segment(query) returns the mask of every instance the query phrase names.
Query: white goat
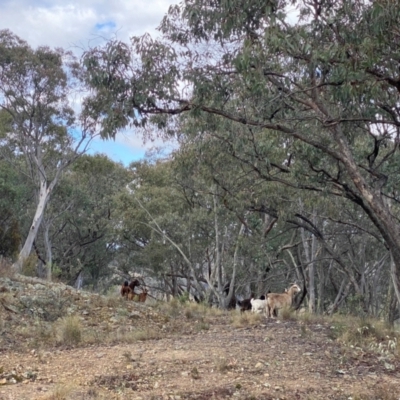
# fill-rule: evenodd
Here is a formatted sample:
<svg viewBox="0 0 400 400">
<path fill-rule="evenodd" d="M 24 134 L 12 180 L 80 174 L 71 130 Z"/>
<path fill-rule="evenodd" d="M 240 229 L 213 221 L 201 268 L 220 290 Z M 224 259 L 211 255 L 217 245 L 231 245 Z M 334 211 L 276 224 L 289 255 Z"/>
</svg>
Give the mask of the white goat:
<svg viewBox="0 0 400 400">
<path fill-rule="evenodd" d="M 250 310 L 254 313 L 261 313 L 266 312 L 267 299 L 262 300 L 260 299 L 256 299 L 252 298 L 250 301 L 252 309 Z"/>
<path fill-rule="evenodd" d="M 290 307 L 292 304 L 294 296 L 302 290 L 297 284 L 293 284 L 288 290 L 285 290 L 285 293 L 270 293 L 267 295 L 266 306 L 266 311 L 267 317 L 273 317 L 275 312 L 276 311 L 284 307 Z"/>
</svg>

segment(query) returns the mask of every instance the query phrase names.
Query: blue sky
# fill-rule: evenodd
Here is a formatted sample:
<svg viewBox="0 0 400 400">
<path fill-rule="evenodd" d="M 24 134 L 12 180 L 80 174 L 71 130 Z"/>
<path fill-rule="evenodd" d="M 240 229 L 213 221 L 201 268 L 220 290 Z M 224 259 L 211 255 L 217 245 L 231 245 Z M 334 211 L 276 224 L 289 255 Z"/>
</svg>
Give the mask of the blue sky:
<svg viewBox="0 0 400 400">
<path fill-rule="evenodd" d="M 52 48 L 59 47 L 74 51 L 78 54 L 83 50 L 102 42 L 108 38 L 117 38 L 128 42 L 130 37 L 136 35 L 141 35 L 147 32 L 156 35 L 156 28 L 168 10 L 169 6 L 179 2 L 179 0 L 69 0 L 1 0 L 0 29 L 8 29 L 34 47 L 41 45 L 46 45 Z M 171 145 L 160 142 L 143 143 L 142 138 L 132 130 L 117 135 L 115 141 L 108 141 L 94 140 L 90 146 L 90 152 L 100 152 L 106 154 L 111 158 L 126 165 L 144 157 L 146 151 L 155 146 L 165 146 L 171 148 Z"/>
</svg>

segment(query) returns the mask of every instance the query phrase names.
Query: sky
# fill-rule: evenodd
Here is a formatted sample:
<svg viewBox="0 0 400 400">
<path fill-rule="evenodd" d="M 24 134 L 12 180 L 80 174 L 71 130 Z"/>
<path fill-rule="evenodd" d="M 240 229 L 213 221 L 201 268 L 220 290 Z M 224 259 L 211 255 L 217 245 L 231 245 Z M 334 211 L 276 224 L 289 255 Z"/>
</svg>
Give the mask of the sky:
<svg viewBox="0 0 400 400">
<path fill-rule="evenodd" d="M 180 0 L 16 0 L 0 0 L 0 29 L 8 29 L 25 41 L 34 48 L 43 45 L 53 48 L 60 47 L 80 54 L 83 50 L 100 43 L 104 43 L 104 39 L 115 38 L 128 42 L 131 36 L 141 35 L 147 32 L 153 35 L 157 34 L 156 29 L 163 17 L 167 12 L 170 5 L 178 3 Z M 173 144 L 167 144 L 154 142 L 144 144 L 142 138 L 136 135 L 133 130 L 118 134 L 115 141 L 106 141 L 96 140 L 91 143 L 89 154 L 98 152 L 106 154 L 112 159 L 125 165 L 143 158 L 147 149 L 160 145 L 172 148 Z"/>
</svg>

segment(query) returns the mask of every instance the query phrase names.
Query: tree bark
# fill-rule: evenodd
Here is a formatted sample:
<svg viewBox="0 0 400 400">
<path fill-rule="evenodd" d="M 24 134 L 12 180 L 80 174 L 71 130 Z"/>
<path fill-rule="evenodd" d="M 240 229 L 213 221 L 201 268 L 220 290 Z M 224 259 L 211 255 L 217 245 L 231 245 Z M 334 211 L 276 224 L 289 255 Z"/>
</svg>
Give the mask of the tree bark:
<svg viewBox="0 0 400 400">
<path fill-rule="evenodd" d="M 23 265 L 24 261 L 28 258 L 31 252 L 33 244 L 35 240 L 44 215 L 45 208 L 49 198 L 49 194 L 48 190 L 46 186 L 46 182 L 43 180 L 40 185 L 39 195 L 38 198 L 39 198 L 34 217 L 28 233 L 28 235 L 16 261 L 13 266 L 19 272 L 21 272 Z"/>
</svg>

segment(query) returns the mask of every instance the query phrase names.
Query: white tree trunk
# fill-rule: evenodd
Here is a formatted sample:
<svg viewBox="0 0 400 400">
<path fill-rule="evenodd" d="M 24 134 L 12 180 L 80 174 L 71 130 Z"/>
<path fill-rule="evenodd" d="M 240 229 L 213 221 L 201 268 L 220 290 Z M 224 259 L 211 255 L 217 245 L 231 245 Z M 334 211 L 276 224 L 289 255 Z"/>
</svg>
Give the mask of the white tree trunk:
<svg viewBox="0 0 400 400">
<path fill-rule="evenodd" d="M 40 185 L 38 204 L 37 205 L 35 214 L 31 225 L 29 231 L 28 235 L 22 248 L 20 252 L 17 260 L 14 264 L 14 268 L 19 272 L 21 272 L 24 261 L 28 258 L 30 254 L 32 249 L 33 243 L 36 237 L 42 221 L 46 205 L 48 201 L 50 193 L 46 186 L 46 182 L 42 181 Z"/>
</svg>

